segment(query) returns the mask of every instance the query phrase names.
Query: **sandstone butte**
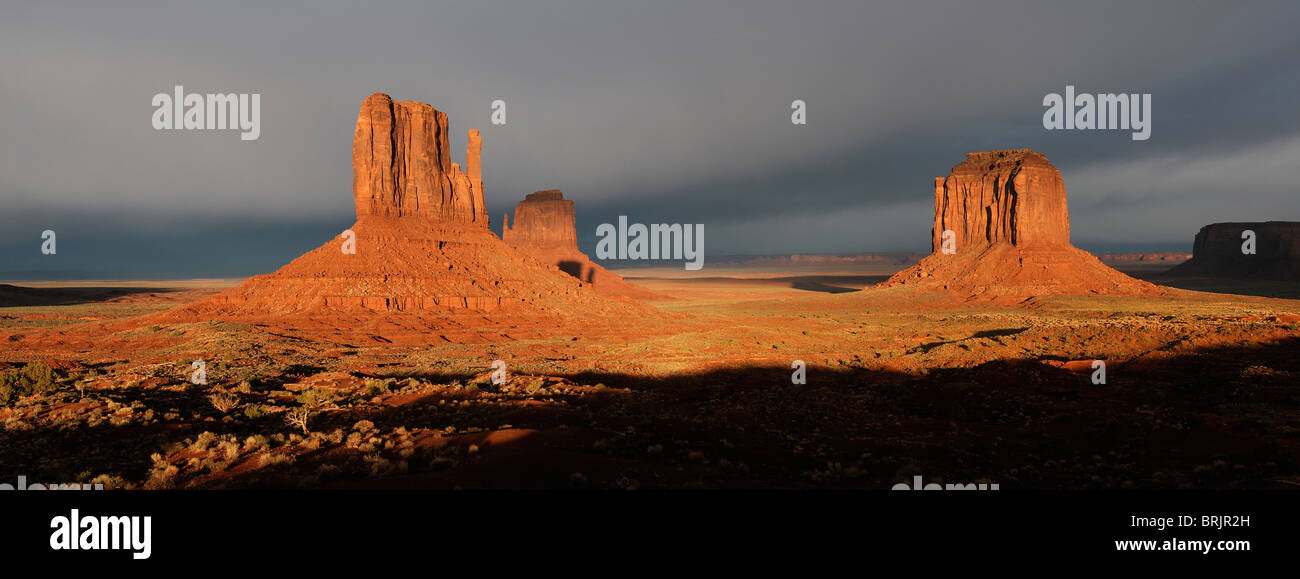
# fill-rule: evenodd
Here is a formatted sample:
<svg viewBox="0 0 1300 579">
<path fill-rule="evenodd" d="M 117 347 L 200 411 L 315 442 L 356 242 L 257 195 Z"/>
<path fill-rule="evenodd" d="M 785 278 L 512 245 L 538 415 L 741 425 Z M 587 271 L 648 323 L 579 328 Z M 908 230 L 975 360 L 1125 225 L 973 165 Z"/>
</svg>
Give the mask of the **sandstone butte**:
<svg viewBox="0 0 1300 579">
<path fill-rule="evenodd" d="M 1195 275 L 1245 279 L 1263 279 L 1289 281 L 1300 280 L 1300 222 L 1274 222 L 1242 222 L 1210 224 L 1200 229 L 1194 239 L 1193 258 L 1167 272 L 1174 275 Z M 1243 233 L 1248 230 L 1255 232 L 1255 254 L 1242 253 Z"/>
<path fill-rule="evenodd" d="M 1042 154 L 1026 149 L 969 152 L 965 161 L 953 167 L 948 176 L 934 179 L 934 219 L 931 234 L 932 252 L 913 267 L 901 271 L 882 283 L 881 287 L 912 286 L 943 289 L 965 298 L 1020 298 L 1057 294 L 1100 294 L 1145 295 L 1166 293 L 1164 288 L 1129 277 L 1103 264 L 1098 258 L 1071 245 L 1066 190 L 1060 173 Z M 952 231 L 955 254 L 942 253 L 944 231 Z"/>
<path fill-rule="evenodd" d="M 205 319 L 217 316 L 258 319 L 279 316 L 350 316 L 368 312 L 440 316 L 501 311 L 510 313 L 584 316 L 637 311 L 647 308 L 632 300 L 599 296 L 586 284 L 510 247 L 490 231 L 485 207 L 480 158 L 482 143 L 477 131 L 469 131 L 465 173 L 450 160 L 447 115 L 427 104 L 409 101 L 395 102 L 386 94 L 376 93 L 362 103 L 353 138 L 354 195 L 357 221 L 349 230 L 355 234 L 355 254 L 343 252 L 347 232 L 303 255 L 273 273 L 251 277 L 235 288 L 163 314 L 165 318 Z"/>
<path fill-rule="evenodd" d="M 574 205 L 572 200 L 564 199 L 560 190 L 545 190 L 530 194 L 516 205 L 514 216 L 515 225 L 511 227 L 509 214 L 504 215 L 502 239 L 514 248 L 593 286 L 598 292 L 647 299 L 654 298 L 656 294 L 627 281 L 597 264 L 578 249 Z"/>
</svg>

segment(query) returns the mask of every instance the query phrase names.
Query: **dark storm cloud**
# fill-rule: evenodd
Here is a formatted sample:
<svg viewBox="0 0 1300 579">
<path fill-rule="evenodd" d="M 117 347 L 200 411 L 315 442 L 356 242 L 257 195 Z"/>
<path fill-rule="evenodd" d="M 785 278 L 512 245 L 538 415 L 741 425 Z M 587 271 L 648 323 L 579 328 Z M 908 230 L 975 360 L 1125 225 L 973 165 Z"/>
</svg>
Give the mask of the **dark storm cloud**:
<svg viewBox="0 0 1300 579">
<path fill-rule="evenodd" d="M 431 103 L 451 116 L 454 160 L 462 158 L 465 129 L 482 129 L 488 204 L 495 222 L 529 191 L 558 187 L 578 202 L 579 234 L 588 250 L 596 224 L 628 214 L 634 220 L 706 223 L 710 254 L 925 249 L 928 237 L 932 177 L 944 174 L 970 150 L 1023 146 L 1041 150 L 1063 171 L 1071 197 L 1074 239 L 1081 244 L 1187 242 L 1201 224 L 1224 219 L 1300 218 L 1289 183 L 1300 125 L 1294 104 L 1300 67 L 1292 26 L 1300 12 L 1296 3 L 1138 2 L 1043 3 L 1039 2 L 748 2 L 484 2 L 443 6 L 414 3 L 138 4 L 6 7 L 0 27 L 0 195 L 6 215 L 0 241 L 10 271 L 33 257 L 46 223 L 64 222 L 101 252 L 79 255 L 103 268 L 181 270 L 181 256 L 264 272 L 268 255 L 291 257 L 351 222 L 350 138 L 360 100 L 374 91 Z M 1070 84 L 1085 92 L 1151 92 L 1154 126 L 1150 141 L 1134 142 L 1123 131 L 1049 132 L 1041 128 L 1042 96 Z M 150 96 L 178 84 L 197 92 L 261 92 L 262 137 L 246 143 L 230 132 L 152 130 Z M 122 239 L 167 244 L 169 249 L 142 262 L 136 251 L 107 250 Z M 499 97 L 509 106 L 507 126 L 489 125 L 490 102 Z M 788 123 L 792 99 L 808 102 L 808 126 Z M 245 237 L 218 250 L 200 239 L 224 232 Z M 249 216 L 303 238 L 238 224 Z"/>
</svg>

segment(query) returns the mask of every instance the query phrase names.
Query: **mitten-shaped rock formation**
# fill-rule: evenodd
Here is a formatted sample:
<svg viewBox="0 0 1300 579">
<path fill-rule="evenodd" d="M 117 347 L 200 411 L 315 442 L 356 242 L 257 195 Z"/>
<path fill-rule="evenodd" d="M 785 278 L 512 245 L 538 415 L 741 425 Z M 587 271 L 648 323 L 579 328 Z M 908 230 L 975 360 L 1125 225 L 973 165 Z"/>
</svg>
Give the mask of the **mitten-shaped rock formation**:
<svg viewBox="0 0 1300 579">
<path fill-rule="evenodd" d="M 1218 223 L 1205 226 L 1195 235 L 1192 259 L 1172 269 L 1167 273 L 1174 275 L 1198 275 L 1244 279 L 1300 280 L 1300 222 L 1248 222 Z M 1249 248 L 1247 230 L 1254 233 L 1253 253 L 1246 253 Z"/>
<path fill-rule="evenodd" d="M 1042 154 L 1025 149 L 969 153 L 966 160 L 953 168 L 948 177 L 935 178 L 935 209 L 932 233 L 932 254 L 883 282 L 881 286 L 915 285 L 940 288 L 969 297 L 1023 297 L 1068 293 L 1142 294 L 1162 292 L 1157 286 L 1131 278 L 1101 263 L 1095 256 L 1071 246 L 1066 195 L 1061 174 Z"/>
<path fill-rule="evenodd" d="M 510 214 L 504 215 L 502 239 L 513 247 L 580 280 L 591 284 L 599 292 L 646 299 L 654 297 L 653 293 L 629 282 L 591 261 L 589 257 L 578 249 L 574 206 L 573 201 L 564 199 L 560 190 L 545 190 L 530 194 L 517 204 L 514 214 L 514 227 L 510 225 Z"/>
<path fill-rule="evenodd" d="M 357 222 L 341 235 L 270 274 L 252 277 L 236 288 L 164 314 L 173 318 L 224 316 L 255 319 L 278 316 L 356 315 L 375 310 L 386 314 L 415 313 L 423 323 L 436 324 L 461 311 L 472 323 L 483 324 L 482 312 L 502 311 L 526 314 L 587 316 L 642 308 L 629 301 L 602 298 L 583 283 L 510 247 L 487 228 L 479 154 L 482 142 L 476 131 L 470 131 L 466 174 L 450 161 L 447 149 L 447 116 L 427 104 L 406 101 L 394 103 L 387 95 L 376 94 L 363 101 L 354 136 L 353 161 Z"/>
<path fill-rule="evenodd" d="M 358 118 L 353 141 L 354 194 L 358 216 L 411 217 L 473 223 L 487 228 L 488 222 L 483 195 L 480 165 L 481 139 L 476 131 L 470 131 L 467 158 L 470 175 L 461 174 L 459 165 L 450 162 L 447 115 L 427 104 L 411 101 L 394 102 L 388 95 L 376 93 L 363 102 Z"/>
</svg>

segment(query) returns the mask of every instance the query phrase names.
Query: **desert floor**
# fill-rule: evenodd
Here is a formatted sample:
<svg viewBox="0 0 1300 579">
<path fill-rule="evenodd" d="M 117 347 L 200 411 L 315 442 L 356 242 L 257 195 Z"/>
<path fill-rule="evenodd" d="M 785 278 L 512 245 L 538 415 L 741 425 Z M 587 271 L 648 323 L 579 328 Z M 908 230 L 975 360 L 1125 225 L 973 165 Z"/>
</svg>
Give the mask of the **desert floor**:
<svg viewBox="0 0 1300 579">
<path fill-rule="evenodd" d="M 53 367 L 53 382 L 0 408 L 0 481 L 101 482 L 124 488 L 885 488 L 919 474 L 927 482 L 996 482 L 1003 488 L 1300 488 L 1300 300 L 1297 285 L 1162 278 L 1153 268 L 1129 273 L 1184 288 L 1165 298 L 1055 297 L 1005 303 L 955 300 L 938 294 L 868 288 L 897 268 L 706 268 L 700 272 L 661 268 L 617 272 L 666 298 L 652 303 L 661 315 L 574 323 L 465 315 L 453 320 L 367 315 L 325 321 L 157 323 L 148 316 L 235 285 L 238 280 L 19 283 L 0 287 L 0 370 L 15 375 L 33 361 Z M 204 360 L 207 384 L 191 384 L 193 360 Z M 1093 384 L 1093 360 L 1106 361 L 1106 384 Z M 806 363 L 806 384 L 792 384 L 795 360 Z M 506 383 L 491 380 L 494 360 L 506 363 Z M 306 428 L 287 420 L 306 415 Z"/>
</svg>

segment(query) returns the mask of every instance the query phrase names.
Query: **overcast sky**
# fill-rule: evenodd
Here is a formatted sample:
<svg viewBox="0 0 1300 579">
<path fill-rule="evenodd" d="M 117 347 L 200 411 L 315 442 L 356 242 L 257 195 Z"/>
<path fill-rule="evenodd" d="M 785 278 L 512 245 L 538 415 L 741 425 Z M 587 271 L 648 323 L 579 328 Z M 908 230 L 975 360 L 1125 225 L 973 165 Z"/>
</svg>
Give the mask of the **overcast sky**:
<svg viewBox="0 0 1300 579">
<path fill-rule="evenodd" d="M 485 189 L 494 228 L 526 193 L 556 187 L 576 202 L 582 248 L 592 253 L 597 225 L 627 214 L 631 221 L 705 223 L 708 255 L 929 250 L 933 185 L 969 151 L 1026 146 L 1043 152 L 1065 175 L 1075 244 L 1094 249 L 1189 248 L 1197 228 L 1212 222 L 1300 218 L 1295 172 L 1300 160 L 1300 36 L 1300 2 L 850 2 L 480 1 L 436 7 L 427 2 L 83 3 L 0 7 L 0 270 L 115 275 L 243 275 L 270 271 L 353 223 L 351 140 L 359 104 L 374 91 L 429 103 L 450 115 L 454 161 L 463 162 L 466 129 L 482 130 Z M 261 93 L 261 138 L 242 142 L 234 131 L 154 131 L 151 97 L 176 85 L 195 92 Z M 1152 93 L 1152 138 L 1134 142 L 1127 131 L 1047 131 L 1042 127 L 1043 96 L 1071 84 L 1083 93 Z M 57 257 L 38 252 L 44 228 L 59 234 Z M 790 102 L 807 102 L 807 125 L 790 124 Z M 507 124 L 491 125 L 491 101 L 506 101 Z"/>
</svg>

